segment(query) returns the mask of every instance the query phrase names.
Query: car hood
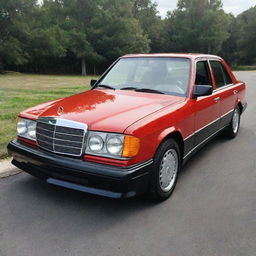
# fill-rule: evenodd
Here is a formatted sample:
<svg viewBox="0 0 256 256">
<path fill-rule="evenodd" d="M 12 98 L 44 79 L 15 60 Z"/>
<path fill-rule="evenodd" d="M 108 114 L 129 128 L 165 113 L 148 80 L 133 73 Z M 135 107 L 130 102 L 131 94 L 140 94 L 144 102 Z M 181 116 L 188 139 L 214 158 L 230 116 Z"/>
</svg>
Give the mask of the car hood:
<svg viewBox="0 0 256 256">
<path fill-rule="evenodd" d="M 131 91 L 102 89 L 95 89 L 86 92 L 49 102 L 29 109 L 21 113 L 21 116 L 34 119 L 41 117 L 48 117 L 48 116 L 71 120 L 87 124 L 89 130 L 108 131 L 122 133 L 130 125 L 152 113 L 172 104 L 184 101 L 184 98 L 176 96 Z"/>
</svg>

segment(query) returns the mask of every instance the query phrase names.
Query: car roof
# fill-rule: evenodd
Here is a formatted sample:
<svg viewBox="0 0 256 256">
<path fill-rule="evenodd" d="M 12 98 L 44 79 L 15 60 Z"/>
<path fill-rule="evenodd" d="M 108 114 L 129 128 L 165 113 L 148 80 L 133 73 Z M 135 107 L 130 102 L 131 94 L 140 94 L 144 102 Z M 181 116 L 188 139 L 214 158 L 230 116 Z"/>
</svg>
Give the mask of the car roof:
<svg viewBox="0 0 256 256">
<path fill-rule="evenodd" d="M 221 59 L 219 56 L 207 54 L 197 53 L 152 53 L 150 54 L 128 54 L 121 57 L 122 58 L 128 58 L 145 57 L 168 57 L 185 58 L 193 59 L 200 58 L 214 58 Z"/>
</svg>

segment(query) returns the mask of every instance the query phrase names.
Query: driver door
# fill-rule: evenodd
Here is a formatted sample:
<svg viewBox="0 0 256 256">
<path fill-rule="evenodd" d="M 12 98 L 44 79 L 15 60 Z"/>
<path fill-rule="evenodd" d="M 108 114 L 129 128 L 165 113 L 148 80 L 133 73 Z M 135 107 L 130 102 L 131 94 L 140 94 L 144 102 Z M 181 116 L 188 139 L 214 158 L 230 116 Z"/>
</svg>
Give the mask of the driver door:
<svg viewBox="0 0 256 256">
<path fill-rule="evenodd" d="M 195 147 L 199 145 L 208 139 L 212 135 L 218 131 L 220 123 L 219 119 L 220 115 L 220 96 L 216 92 L 211 95 L 199 97 L 195 99 L 194 103 L 195 123 L 195 137 L 194 144 L 195 142 Z M 211 74 L 209 66 L 208 61 L 198 61 L 196 64 L 196 79 L 195 84 L 208 85 L 213 85 Z"/>
</svg>

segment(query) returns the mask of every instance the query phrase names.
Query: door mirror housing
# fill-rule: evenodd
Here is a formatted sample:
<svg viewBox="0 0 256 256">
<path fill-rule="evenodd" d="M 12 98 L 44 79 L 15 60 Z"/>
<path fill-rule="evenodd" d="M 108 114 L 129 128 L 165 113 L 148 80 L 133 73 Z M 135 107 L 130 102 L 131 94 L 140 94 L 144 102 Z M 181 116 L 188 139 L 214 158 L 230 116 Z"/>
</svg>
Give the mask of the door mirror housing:
<svg viewBox="0 0 256 256">
<path fill-rule="evenodd" d="M 212 85 L 195 85 L 193 89 L 193 91 L 192 98 L 194 99 L 198 97 L 203 96 L 211 95 L 213 90 L 212 89 Z"/>
<path fill-rule="evenodd" d="M 92 79 L 90 82 L 91 87 L 93 87 L 97 81 L 97 80 Z"/>
</svg>

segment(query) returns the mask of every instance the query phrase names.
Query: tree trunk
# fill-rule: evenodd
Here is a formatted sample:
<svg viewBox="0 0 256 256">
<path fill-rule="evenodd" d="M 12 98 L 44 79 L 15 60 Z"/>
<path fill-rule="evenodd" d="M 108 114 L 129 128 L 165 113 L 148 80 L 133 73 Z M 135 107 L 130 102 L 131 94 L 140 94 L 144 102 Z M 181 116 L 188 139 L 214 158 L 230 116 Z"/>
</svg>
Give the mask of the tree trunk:
<svg viewBox="0 0 256 256">
<path fill-rule="evenodd" d="M 86 76 L 87 75 L 86 68 L 86 62 L 85 58 L 83 58 L 81 59 L 82 71 L 82 76 Z"/>
</svg>

